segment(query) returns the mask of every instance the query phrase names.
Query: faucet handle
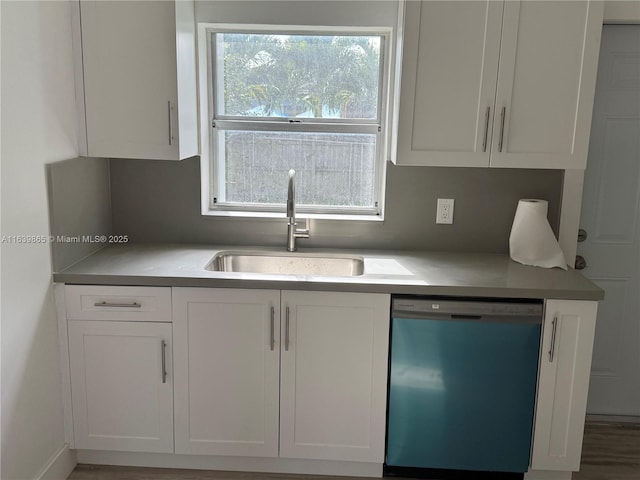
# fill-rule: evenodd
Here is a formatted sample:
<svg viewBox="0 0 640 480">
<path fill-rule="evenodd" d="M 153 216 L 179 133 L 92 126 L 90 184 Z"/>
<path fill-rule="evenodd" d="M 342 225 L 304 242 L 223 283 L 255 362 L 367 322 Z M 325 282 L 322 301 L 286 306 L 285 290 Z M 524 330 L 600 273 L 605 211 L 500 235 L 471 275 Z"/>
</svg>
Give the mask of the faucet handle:
<svg viewBox="0 0 640 480">
<path fill-rule="evenodd" d="M 303 229 L 297 229 L 295 230 L 295 234 L 296 238 L 309 238 L 310 236 L 310 220 L 307 216 L 307 218 L 305 218 L 305 228 Z"/>
</svg>

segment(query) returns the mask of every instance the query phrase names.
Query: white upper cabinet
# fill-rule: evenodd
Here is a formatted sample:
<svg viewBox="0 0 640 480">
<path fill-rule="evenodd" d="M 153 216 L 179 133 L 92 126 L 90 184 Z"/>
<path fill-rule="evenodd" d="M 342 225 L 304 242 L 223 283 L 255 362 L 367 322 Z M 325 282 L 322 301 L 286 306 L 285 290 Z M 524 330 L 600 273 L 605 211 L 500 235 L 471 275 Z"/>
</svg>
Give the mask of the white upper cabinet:
<svg viewBox="0 0 640 480">
<path fill-rule="evenodd" d="M 441 2 L 409 0 L 406 5 L 401 89 L 399 106 L 398 145 L 395 161 L 398 165 L 409 165 L 584 169 L 586 160 L 603 12 L 602 1 L 497 1 Z"/>
<path fill-rule="evenodd" d="M 191 1 L 90 1 L 80 0 L 76 25 L 82 25 L 75 34 L 76 56 L 81 55 L 81 71 L 77 77 L 85 95 L 78 95 L 81 121 L 87 128 L 81 135 L 80 154 L 98 157 L 179 160 L 198 154 L 194 6 Z"/>
<path fill-rule="evenodd" d="M 397 157 L 395 162 L 400 165 L 467 166 L 488 166 L 500 42 L 502 3 L 493 1 L 450 2 L 408 1 L 406 5 Z"/>
<path fill-rule="evenodd" d="M 603 15 L 603 2 L 590 1 L 506 1 L 504 9 L 502 41 L 494 117 L 494 133 L 490 166 L 496 167 L 558 168 L 573 169 L 585 169 L 586 163 Z"/>
</svg>

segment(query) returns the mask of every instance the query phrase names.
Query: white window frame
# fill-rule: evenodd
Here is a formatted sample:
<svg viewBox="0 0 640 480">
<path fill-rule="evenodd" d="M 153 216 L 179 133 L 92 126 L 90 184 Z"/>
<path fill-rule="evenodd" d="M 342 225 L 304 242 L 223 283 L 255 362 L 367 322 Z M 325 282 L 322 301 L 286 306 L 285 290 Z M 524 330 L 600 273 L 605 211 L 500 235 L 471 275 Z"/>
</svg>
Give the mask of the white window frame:
<svg viewBox="0 0 640 480">
<path fill-rule="evenodd" d="M 392 27 L 322 26 L 296 26 L 241 24 L 198 23 L 198 56 L 200 104 L 201 178 L 201 210 L 203 215 L 257 217 L 281 217 L 285 210 L 285 205 L 248 204 L 218 203 L 214 192 L 224 188 L 224 179 L 214 173 L 220 166 L 216 164 L 218 158 L 224 158 L 213 150 L 224 146 L 214 143 L 215 128 L 258 131 L 289 132 L 364 133 L 377 135 L 374 165 L 374 203 L 373 207 L 311 206 L 298 205 L 297 210 L 301 217 L 329 219 L 369 220 L 382 221 L 384 212 L 386 165 L 390 132 L 388 118 L 389 98 L 389 86 L 391 75 L 391 51 Z M 247 33 L 376 35 L 381 37 L 380 62 L 380 73 L 378 92 L 377 118 L 372 120 L 352 119 L 296 119 L 293 123 L 287 118 L 272 118 L 257 121 L 229 115 L 216 116 L 214 111 L 217 82 L 212 81 L 215 73 L 211 52 L 211 36 L 217 33 Z M 288 177 L 283 173 L 283 186 Z"/>
</svg>

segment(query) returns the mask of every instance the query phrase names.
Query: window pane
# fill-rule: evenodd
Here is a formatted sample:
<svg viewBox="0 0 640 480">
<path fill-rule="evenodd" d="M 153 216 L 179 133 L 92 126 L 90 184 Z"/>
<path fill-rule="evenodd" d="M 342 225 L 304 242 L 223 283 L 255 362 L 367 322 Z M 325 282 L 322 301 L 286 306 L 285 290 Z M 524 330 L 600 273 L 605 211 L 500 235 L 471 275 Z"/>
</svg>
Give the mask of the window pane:
<svg viewBox="0 0 640 480">
<path fill-rule="evenodd" d="M 223 84 L 218 91 L 218 106 L 224 109 L 218 113 L 223 115 L 257 117 L 338 118 L 349 119 L 377 119 L 381 37 L 377 35 L 347 36 L 319 35 L 293 35 L 226 33 L 216 33 L 217 57 L 216 67 Z"/>
<path fill-rule="evenodd" d="M 376 134 L 295 133 L 242 131 L 218 131 L 218 139 L 224 142 L 224 174 L 225 194 L 218 200 L 223 203 L 256 203 L 285 205 L 288 179 L 288 171 L 292 168 L 296 170 L 296 198 L 298 205 L 374 207 L 374 175 Z"/>
</svg>

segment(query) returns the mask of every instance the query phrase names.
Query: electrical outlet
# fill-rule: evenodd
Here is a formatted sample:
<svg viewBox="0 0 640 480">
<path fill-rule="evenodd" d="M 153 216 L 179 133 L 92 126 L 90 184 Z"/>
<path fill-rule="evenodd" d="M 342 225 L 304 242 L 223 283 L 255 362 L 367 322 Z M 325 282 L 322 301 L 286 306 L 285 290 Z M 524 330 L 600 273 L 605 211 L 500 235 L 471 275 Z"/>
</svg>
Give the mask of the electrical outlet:
<svg viewBox="0 0 640 480">
<path fill-rule="evenodd" d="M 453 224 L 454 204 L 454 199 L 445 199 L 439 198 L 437 201 L 437 211 L 436 224 Z"/>
</svg>

